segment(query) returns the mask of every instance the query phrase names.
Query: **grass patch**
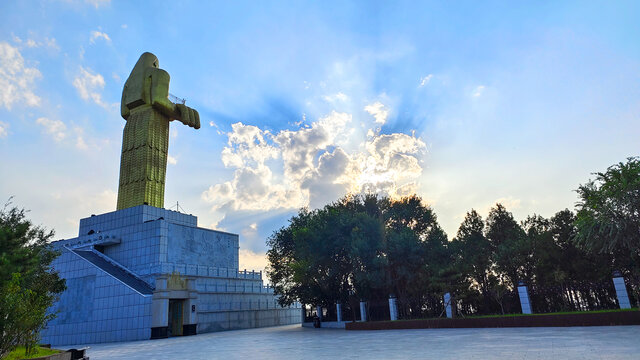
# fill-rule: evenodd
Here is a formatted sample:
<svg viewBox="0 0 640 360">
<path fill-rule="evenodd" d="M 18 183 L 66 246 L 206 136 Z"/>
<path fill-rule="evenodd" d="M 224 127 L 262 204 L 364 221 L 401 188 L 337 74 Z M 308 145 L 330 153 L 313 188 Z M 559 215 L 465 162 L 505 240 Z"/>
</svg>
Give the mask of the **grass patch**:
<svg viewBox="0 0 640 360">
<path fill-rule="evenodd" d="M 459 316 L 455 319 L 469 319 L 492 318 L 521 317 L 522 316 L 539 316 L 562 315 L 585 314 L 607 313 L 626 312 L 640 311 L 638 308 L 633 308 L 629 309 L 616 309 L 608 310 L 586 311 L 561 312 L 547 313 L 521 314 L 522 313 L 511 314 L 481 315 L 472 315 L 463 317 Z M 442 317 L 436 318 L 413 319 L 405 320 L 398 320 L 401 321 L 417 321 L 426 320 L 447 319 Z"/>
<path fill-rule="evenodd" d="M 13 360 L 28 359 L 40 357 L 55 354 L 60 352 L 60 350 L 52 349 L 41 347 L 37 347 L 32 355 L 28 356 L 25 355 L 25 349 L 23 346 L 19 346 L 7 355 L 6 357 L 2 358 L 2 360 Z"/>
</svg>

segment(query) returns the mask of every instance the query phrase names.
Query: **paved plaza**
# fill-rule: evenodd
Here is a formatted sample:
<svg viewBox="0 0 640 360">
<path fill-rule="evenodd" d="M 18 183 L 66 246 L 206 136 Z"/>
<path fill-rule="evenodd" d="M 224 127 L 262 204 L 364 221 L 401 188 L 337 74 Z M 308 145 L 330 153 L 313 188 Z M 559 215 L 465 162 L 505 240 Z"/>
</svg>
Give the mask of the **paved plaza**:
<svg viewBox="0 0 640 360">
<path fill-rule="evenodd" d="M 303 328 L 298 325 L 201 334 L 196 336 L 132 342 L 90 345 L 89 355 L 91 360 L 114 359 L 274 359 L 496 359 L 638 359 L 640 352 L 640 326 L 545 328 L 450 329 L 398 330 L 376 331 L 349 331 L 333 329 L 313 329 Z"/>
</svg>

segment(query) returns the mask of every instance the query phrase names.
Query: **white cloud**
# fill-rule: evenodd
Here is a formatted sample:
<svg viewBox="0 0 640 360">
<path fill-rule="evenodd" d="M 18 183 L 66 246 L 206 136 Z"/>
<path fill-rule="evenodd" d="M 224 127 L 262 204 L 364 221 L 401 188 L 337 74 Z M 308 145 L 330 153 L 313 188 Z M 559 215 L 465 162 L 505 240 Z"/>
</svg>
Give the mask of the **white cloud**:
<svg viewBox="0 0 640 360">
<path fill-rule="evenodd" d="M 80 150 L 86 150 L 89 148 L 86 142 L 82 136 L 77 136 L 76 141 L 76 148 Z"/>
<path fill-rule="evenodd" d="M 12 38 L 15 43 L 26 46 L 28 48 L 35 48 L 44 47 L 55 50 L 59 50 L 60 48 L 55 38 L 45 37 L 43 41 L 38 41 L 30 38 L 23 42 L 23 40 L 17 36 L 12 34 Z"/>
<path fill-rule="evenodd" d="M 421 78 L 419 87 L 423 87 L 428 84 L 433 77 L 433 74 L 429 74 Z"/>
<path fill-rule="evenodd" d="M 341 92 L 337 92 L 339 93 L 324 96 L 323 99 L 328 102 L 332 103 L 340 101 L 341 102 L 345 102 L 349 100 L 349 97 L 345 94 Z"/>
<path fill-rule="evenodd" d="M 85 140 L 84 131 L 81 127 L 76 127 L 75 126 L 74 131 L 76 135 L 76 143 L 75 145 L 78 150 L 80 150 L 84 151 L 89 149 L 89 147 Z"/>
<path fill-rule="evenodd" d="M 101 74 L 97 73 L 94 74 L 90 69 L 85 69 L 84 67 L 80 67 L 79 74 L 74 79 L 72 84 L 77 90 L 81 98 L 85 100 L 91 100 L 95 103 L 105 108 L 109 108 L 109 105 L 103 101 L 101 91 L 105 87 L 105 82 L 104 78 Z"/>
<path fill-rule="evenodd" d="M 45 46 L 52 49 L 59 50 L 60 48 L 55 38 L 45 38 L 44 43 Z"/>
<path fill-rule="evenodd" d="M 62 141 L 66 137 L 66 133 L 67 127 L 62 121 L 58 120 L 53 120 L 43 117 L 41 117 L 36 120 L 36 123 L 44 128 L 44 133 L 51 135 L 52 139 L 58 142 Z"/>
<path fill-rule="evenodd" d="M 6 138 L 8 134 L 8 132 L 9 124 L 4 122 L 0 121 L 0 138 Z"/>
<path fill-rule="evenodd" d="M 128 27 L 128 25 L 126 24 L 122 24 L 121 27 L 123 29 L 127 29 Z"/>
<path fill-rule="evenodd" d="M 109 36 L 105 33 L 100 31 L 94 31 L 91 31 L 90 42 L 92 44 L 94 44 L 97 39 L 102 39 L 106 42 L 111 42 L 111 40 Z"/>
<path fill-rule="evenodd" d="M 42 76 L 40 72 L 37 68 L 26 67 L 22 56 L 18 49 L 5 42 L 0 42 L 0 105 L 10 110 L 14 103 L 24 103 L 28 106 L 39 106 L 41 98 L 33 93 L 34 81 Z"/>
<path fill-rule="evenodd" d="M 66 124 L 60 120 L 53 120 L 45 117 L 41 117 L 36 120 L 36 124 L 40 125 L 43 129 L 43 133 L 48 134 L 54 141 L 59 142 L 68 139 L 66 143 L 74 145 L 77 150 L 85 151 L 90 149 L 90 147 L 94 150 L 100 150 L 109 143 L 109 139 L 102 140 L 91 138 L 87 139 L 84 129 L 82 127 L 76 126 L 71 130 L 69 130 Z M 75 137 L 75 141 L 70 139 Z"/>
<path fill-rule="evenodd" d="M 177 163 L 177 158 L 174 157 L 170 155 L 169 156 L 168 154 L 167 159 L 168 164 L 172 165 L 176 165 Z"/>
<path fill-rule="evenodd" d="M 375 117 L 375 122 L 382 125 L 386 122 L 389 112 L 382 103 L 378 102 L 375 102 L 375 103 L 365 106 L 364 110 Z"/>
<path fill-rule="evenodd" d="M 320 119 L 316 122 L 312 123 L 310 127 L 301 128 L 295 131 L 286 130 L 279 133 L 275 138 L 275 140 L 281 152 L 284 164 L 284 176 L 291 181 L 298 182 L 304 180 L 304 178 L 312 174 L 313 164 L 314 158 L 318 152 L 323 150 L 335 142 L 338 136 L 344 132 L 346 125 L 353 119 L 350 114 L 334 112 Z"/>
<path fill-rule="evenodd" d="M 480 97 L 483 93 L 485 91 L 486 87 L 482 85 L 480 85 L 475 88 L 472 94 L 473 97 Z"/>
<path fill-rule="evenodd" d="M 228 133 L 228 146 L 223 149 L 222 154 L 222 159 L 223 163 L 226 167 L 239 168 L 246 166 L 261 167 L 267 160 L 278 157 L 278 153 L 276 149 L 273 145 L 268 144 L 268 140 L 272 137 L 269 131 L 263 131 L 255 126 L 236 123 L 232 125 L 232 132 Z"/>
<path fill-rule="evenodd" d="M 308 125 L 301 125 L 291 130 L 283 130 L 275 134 L 255 126 L 238 123 L 232 125 L 232 131 L 227 134 L 229 140 L 221 155 L 225 167 L 235 169 L 233 179 L 210 186 L 202 195 L 202 199 L 211 204 L 215 211 L 225 213 L 231 211 L 248 210 L 294 209 L 306 206 L 319 207 L 350 192 L 356 193 L 371 191 L 395 197 L 406 195 L 417 190 L 417 181 L 422 172 L 419 156 L 426 148 L 424 142 L 415 136 L 401 133 L 381 134 L 377 131 L 368 136 L 345 130 L 354 128 L 352 114 L 333 112 Z M 384 108 L 381 103 L 377 110 Z"/>
</svg>

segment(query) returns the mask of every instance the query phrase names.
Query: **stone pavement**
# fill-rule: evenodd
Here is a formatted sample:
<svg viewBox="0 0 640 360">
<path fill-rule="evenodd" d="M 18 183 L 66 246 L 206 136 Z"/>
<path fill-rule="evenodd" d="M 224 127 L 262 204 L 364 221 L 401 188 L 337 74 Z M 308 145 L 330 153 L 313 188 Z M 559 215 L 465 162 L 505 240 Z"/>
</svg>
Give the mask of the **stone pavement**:
<svg viewBox="0 0 640 360">
<path fill-rule="evenodd" d="M 333 329 L 313 329 L 303 328 L 299 325 L 200 334 L 196 336 L 132 342 L 91 345 L 87 354 L 92 360 L 111 359 L 191 359 L 404 359 L 619 359 L 640 359 L 640 326 L 544 328 L 438 329 L 367 331 L 349 331 Z"/>
</svg>

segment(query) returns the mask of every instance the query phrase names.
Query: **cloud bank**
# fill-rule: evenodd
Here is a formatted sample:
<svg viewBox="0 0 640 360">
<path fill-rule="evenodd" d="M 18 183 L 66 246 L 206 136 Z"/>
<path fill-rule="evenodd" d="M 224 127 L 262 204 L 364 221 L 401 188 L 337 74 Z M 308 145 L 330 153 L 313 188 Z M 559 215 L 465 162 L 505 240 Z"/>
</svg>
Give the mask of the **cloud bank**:
<svg viewBox="0 0 640 360">
<path fill-rule="evenodd" d="M 426 150 L 426 144 L 418 137 L 402 133 L 383 134 L 375 126 L 385 122 L 388 112 L 381 103 L 377 102 L 365 108 L 373 118 L 354 120 L 352 114 L 334 111 L 311 123 L 273 133 L 256 126 L 237 122 L 227 134 L 228 140 L 221 155 L 224 166 L 233 170 L 233 179 L 212 185 L 202 193 L 202 198 L 212 205 L 212 209 L 226 216 L 235 211 L 264 211 L 276 209 L 297 209 L 303 207 L 318 208 L 348 193 L 360 193 L 371 192 L 396 197 L 404 196 L 416 192 L 418 179 L 422 173 L 421 156 Z M 358 125 L 365 120 L 372 127 L 365 131 L 357 131 Z"/>
<path fill-rule="evenodd" d="M 42 76 L 39 70 L 34 67 L 27 67 L 21 54 L 19 49 L 6 42 L 0 42 L 0 106 L 7 108 L 6 109 L 11 110 L 12 105 L 16 103 L 24 103 L 28 106 L 39 106 L 41 98 L 33 93 L 35 80 Z"/>
</svg>

